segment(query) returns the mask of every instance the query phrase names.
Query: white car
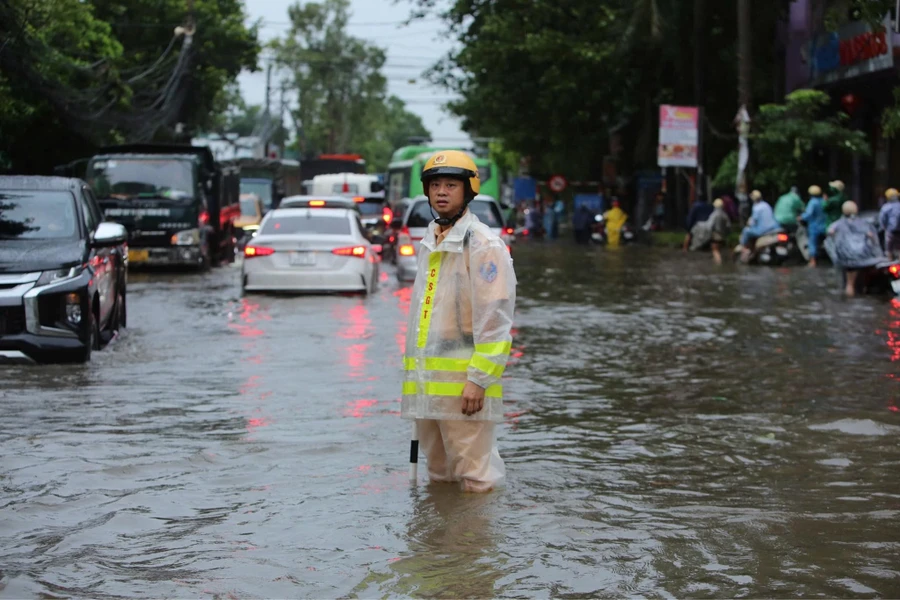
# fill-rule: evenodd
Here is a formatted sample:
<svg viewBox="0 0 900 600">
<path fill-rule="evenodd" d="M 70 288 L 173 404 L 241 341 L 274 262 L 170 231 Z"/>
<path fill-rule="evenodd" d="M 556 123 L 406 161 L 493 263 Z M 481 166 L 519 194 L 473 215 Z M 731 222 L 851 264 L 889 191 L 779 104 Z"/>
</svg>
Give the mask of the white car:
<svg viewBox="0 0 900 600">
<path fill-rule="evenodd" d="M 261 223 L 259 231 L 245 247 L 241 277 L 242 291 L 355 292 L 367 294 L 375 291 L 378 281 L 380 260 L 377 251 L 366 237 L 357 212 L 346 208 L 279 208 L 268 213 Z"/>
<path fill-rule="evenodd" d="M 415 279 L 417 267 L 416 256 L 419 250 L 419 244 L 427 232 L 428 225 L 435 219 L 427 199 L 424 195 L 409 200 L 404 213 L 401 232 L 398 237 L 397 248 L 397 278 L 402 281 L 411 281 Z M 509 249 L 513 231 L 505 226 L 503 222 L 501 209 L 499 204 L 493 197 L 486 195 L 477 195 L 469 205 L 469 210 L 495 234 L 503 240 Z"/>
</svg>

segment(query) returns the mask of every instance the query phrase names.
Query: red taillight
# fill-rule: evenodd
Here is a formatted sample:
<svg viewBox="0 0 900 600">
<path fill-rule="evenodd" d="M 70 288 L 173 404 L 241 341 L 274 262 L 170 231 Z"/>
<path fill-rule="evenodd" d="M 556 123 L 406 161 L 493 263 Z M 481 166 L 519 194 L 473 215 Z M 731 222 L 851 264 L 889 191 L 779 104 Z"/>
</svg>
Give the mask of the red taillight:
<svg viewBox="0 0 900 600">
<path fill-rule="evenodd" d="M 515 234 L 514 233 L 514 228 L 509 227 L 505 229 L 505 233 L 509 235 Z"/>
<path fill-rule="evenodd" d="M 529 235 L 529 231 L 528 229 L 524 229 L 522 233 L 523 233 L 523 235 L 527 237 Z"/>
<path fill-rule="evenodd" d="M 399 250 L 400 256 L 415 256 L 415 251 L 414 246 L 410 244 L 405 244 L 400 246 Z"/>
<path fill-rule="evenodd" d="M 352 247 L 337 248 L 331 251 L 336 255 L 343 256 L 364 257 L 366 253 L 366 248 L 363 246 L 358 246 Z"/>
<path fill-rule="evenodd" d="M 393 218 L 393 214 L 392 210 L 388 207 L 384 207 L 383 211 L 383 215 L 382 217 L 384 221 L 386 224 L 390 224 Z"/>
<path fill-rule="evenodd" d="M 778 242 L 783 243 L 784 243 L 788 242 L 789 238 L 788 234 L 784 233 L 778 233 L 777 238 Z"/>
<path fill-rule="evenodd" d="M 365 200 L 365 198 L 361 196 L 357 196 L 353 198 L 353 199 L 355 203 L 363 203 Z"/>
<path fill-rule="evenodd" d="M 198 222 L 200 226 L 204 226 L 208 224 L 209 222 L 209 214 L 207 211 L 203 211 L 199 214 L 198 221 Z"/>
<path fill-rule="evenodd" d="M 245 258 L 250 258 L 254 257 L 267 256 L 274 254 L 275 250 L 271 248 L 262 246 L 246 246 L 244 250 Z"/>
<path fill-rule="evenodd" d="M 888 271 L 896 278 L 900 278 L 900 265 L 895 264 L 888 267 Z"/>
</svg>

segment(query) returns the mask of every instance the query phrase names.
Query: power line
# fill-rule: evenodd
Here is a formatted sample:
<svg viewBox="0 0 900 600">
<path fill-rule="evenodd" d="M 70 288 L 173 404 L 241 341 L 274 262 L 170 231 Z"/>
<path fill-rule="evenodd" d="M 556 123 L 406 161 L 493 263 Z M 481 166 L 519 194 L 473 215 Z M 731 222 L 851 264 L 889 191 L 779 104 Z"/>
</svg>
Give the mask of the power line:
<svg viewBox="0 0 900 600">
<path fill-rule="evenodd" d="M 411 22 L 407 20 L 395 21 L 371 22 L 348 22 L 345 26 L 352 27 L 385 26 L 399 26 L 408 27 L 415 24 L 425 22 L 436 22 L 442 20 L 439 18 L 430 18 L 428 19 L 423 19 Z M 265 20 L 258 22 L 264 26 L 290 26 L 294 24 L 289 21 L 278 21 Z M 251 25 L 256 23 L 251 21 Z"/>
</svg>

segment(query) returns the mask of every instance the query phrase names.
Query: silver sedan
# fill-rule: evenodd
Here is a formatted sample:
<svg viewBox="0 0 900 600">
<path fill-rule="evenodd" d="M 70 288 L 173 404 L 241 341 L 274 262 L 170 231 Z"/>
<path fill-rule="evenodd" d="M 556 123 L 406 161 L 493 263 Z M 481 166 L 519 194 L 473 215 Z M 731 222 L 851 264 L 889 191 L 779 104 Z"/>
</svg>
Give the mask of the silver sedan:
<svg viewBox="0 0 900 600">
<path fill-rule="evenodd" d="M 259 231 L 245 247 L 241 277 L 242 291 L 359 292 L 366 294 L 375 291 L 378 279 L 380 258 L 376 250 L 365 235 L 356 212 L 345 208 L 280 208 L 269 212 L 261 223 Z"/>
</svg>

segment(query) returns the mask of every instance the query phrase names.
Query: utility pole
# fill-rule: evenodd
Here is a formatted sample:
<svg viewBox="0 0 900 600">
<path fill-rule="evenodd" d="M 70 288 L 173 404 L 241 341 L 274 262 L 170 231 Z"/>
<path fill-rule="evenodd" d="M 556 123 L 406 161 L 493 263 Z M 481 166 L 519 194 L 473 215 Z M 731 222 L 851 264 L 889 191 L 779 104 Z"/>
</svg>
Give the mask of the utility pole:
<svg viewBox="0 0 900 600">
<path fill-rule="evenodd" d="M 698 163 L 696 196 L 699 201 L 706 198 L 706 181 L 704 140 L 705 136 L 705 99 L 706 35 L 705 0 L 694 0 L 693 14 L 694 44 L 693 68 L 694 72 L 694 103 L 698 108 Z"/>
<path fill-rule="evenodd" d="M 271 121 L 270 105 L 271 97 L 271 85 L 272 63 L 270 60 L 267 67 L 266 83 L 265 102 L 265 108 L 263 117 L 266 122 L 266 126 Z M 269 153 L 269 141 L 270 135 L 266 135 L 266 138 L 264 142 L 264 157 L 268 159 Z M 269 129 L 265 126 L 264 130 Z"/>
<path fill-rule="evenodd" d="M 284 153 L 287 142 L 287 137 L 284 125 L 284 116 L 286 105 L 287 80 L 282 80 L 280 90 L 280 105 L 278 126 L 275 131 L 280 138 L 280 146 L 281 156 L 284 157 Z"/>
<path fill-rule="evenodd" d="M 752 98 L 751 85 L 752 54 L 751 31 L 751 7 L 750 0 L 737 0 L 738 44 L 739 109 L 735 121 L 739 135 L 739 156 L 738 175 L 736 183 L 736 196 L 739 202 L 742 222 L 749 218 L 749 206 L 747 190 L 746 169 L 749 163 L 749 143 L 748 138 L 750 121 L 749 116 Z"/>
</svg>

